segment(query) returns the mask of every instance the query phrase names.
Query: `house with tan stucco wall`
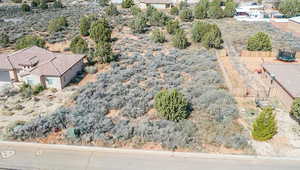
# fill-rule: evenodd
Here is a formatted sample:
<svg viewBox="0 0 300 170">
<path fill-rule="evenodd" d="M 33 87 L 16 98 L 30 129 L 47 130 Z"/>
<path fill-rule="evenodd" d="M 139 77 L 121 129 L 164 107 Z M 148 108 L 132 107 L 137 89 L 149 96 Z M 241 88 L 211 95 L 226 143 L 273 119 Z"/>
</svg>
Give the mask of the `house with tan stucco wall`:
<svg viewBox="0 0 300 170">
<path fill-rule="evenodd" d="M 10 54 L 0 54 L 0 82 L 24 82 L 32 86 L 40 84 L 48 88 L 52 88 L 61 89 L 65 87 L 77 74 L 77 73 L 83 69 L 83 61 L 84 55 L 74 54 L 69 54 L 55 53 L 39 47 L 34 46 L 29 48 L 23 49 Z"/>
</svg>

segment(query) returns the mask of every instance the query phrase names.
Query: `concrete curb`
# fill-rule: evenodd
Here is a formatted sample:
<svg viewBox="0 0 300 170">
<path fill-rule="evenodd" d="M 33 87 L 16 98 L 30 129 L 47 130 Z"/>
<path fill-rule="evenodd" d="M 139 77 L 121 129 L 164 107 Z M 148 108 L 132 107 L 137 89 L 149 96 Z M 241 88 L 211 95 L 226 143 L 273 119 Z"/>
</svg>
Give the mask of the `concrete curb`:
<svg viewBox="0 0 300 170">
<path fill-rule="evenodd" d="M 276 160 L 281 161 L 279 160 L 290 161 L 300 161 L 300 157 L 273 157 L 265 156 L 245 155 L 241 155 L 219 154 L 200 153 L 192 152 L 183 152 L 161 151 L 141 150 L 133 149 L 129 149 L 109 148 L 103 147 L 85 146 L 65 145 L 43 144 L 36 143 L 14 142 L 0 141 L 0 146 L 13 147 L 31 147 L 40 149 L 67 150 L 71 151 L 92 152 L 104 152 L 130 154 L 144 154 L 161 155 L 173 157 L 196 158 L 213 159 L 217 159 L 250 160 Z"/>
</svg>

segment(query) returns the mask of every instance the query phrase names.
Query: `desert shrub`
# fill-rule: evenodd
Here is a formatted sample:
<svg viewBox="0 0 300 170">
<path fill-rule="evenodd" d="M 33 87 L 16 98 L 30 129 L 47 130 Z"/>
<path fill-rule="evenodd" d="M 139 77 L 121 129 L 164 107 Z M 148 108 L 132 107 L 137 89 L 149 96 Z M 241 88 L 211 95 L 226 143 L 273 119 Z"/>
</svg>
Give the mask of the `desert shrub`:
<svg viewBox="0 0 300 170">
<path fill-rule="evenodd" d="M 179 21 L 177 20 L 170 20 L 167 22 L 166 29 L 169 34 L 175 34 L 176 30 L 180 28 L 179 23 Z"/>
<path fill-rule="evenodd" d="M 189 106 L 188 102 L 185 98 L 184 95 L 179 92 L 175 89 L 171 90 L 164 90 L 158 93 L 155 97 L 155 107 L 158 112 L 159 115 L 168 120 L 177 121 L 179 121 L 188 117 L 189 113 Z"/>
<path fill-rule="evenodd" d="M 141 10 L 138 6 L 135 5 L 130 8 L 131 14 L 135 16 L 139 15 L 142 11 Z"/>
<path fill-rule="evenodd" d="M 110 0 L 97 0 L 98 3 L 101 7 L 108 6 Z"/>
<path fill-rule="evenodd" d="M 49 116 L 38 117 L 28 122 L 22 122 L 15 124 L 11 125 L 7 131 L 7 135 L 9 139 L 22 140 L 30 139 L 40 137 L 46 137 L 49 133 L 60 130 L 66 128 L 67 124 L 68 123 L 67 118 L 70 113 L 70 110 L 65 108 L 58 108 L 54 113 L 49 115 Z"/>
<path fill-rule="evenodd" d="M 197 5 L 204 6 L 202 7 L 208 8 L 209 6 L 209 0 L 200 0 Z"/>
<path fill-rule="evenodd" d="M 63 8 L 64 7 L 61 1 L 62 0 L 56 0 L 55 2 L 54 0 L 53 7 L 56 8 Z"/>
<path fill-rule="evenodd" d="M 22 3 L 22 0 L 12 0 L 12 2 L 17 3 Z"/>
<path fill-rule="evenodd" d="M 250 51 L 271 51 L 272 49 L 272 45 L 271 40 L 268 34 L 262 32 L 258 32 L 253 36 L 248 39 L 247 45 L 247 49 Z"/>
<path fill-rule="evenodd" d="M 221 0 L 214 0 L 210 2 L 209 5 L 210 6 L 216 6 L 220 7 L 222 2 Z"/>
<path fill-rule="evenodd" d="M 33 90 L 31 86 L 25 83 L 23 83 L 20 88 L 20 92 L 23 97 L 27 98 L 32 96 L 33 94 Z"/>
<path fill-rule="evenodd" d="M 205 19 L 207 16 L 207 7 L 202 5 L 200 3 L 198 4 L 194 7 L 194 17 L 197 19 Z"/>
<path fill-rule="evenodd" d="M 123 9 L 124 8 L 130 8 L 134 5 L 134 1 L 132 0 L 123 0 L 121 5 Z"/>
<path fill-rule="evenodd" d="M 43 85 L 39 84 L 35 86 L 32 88 L 32 91 L 33 95 L 36 95 L 43 91 L 45 88 Z"/>
<path fill-rule="evenodd" d="M 30 12 L 31 10 L 30 6 L 28 5 L 29 4 L 23 3 L 21 7 L 22 11 L 25 12 Z"/>
<path fill-rule="evenodd" d="M 53 19 L 49 21 L 48 27 L 48 31 L 51 33 L 52 33 L 64 30 L 68 25 L 68 23 L 66 17 L 59 17 L 54 19 Z"/>
<path fill-rule="evenodd" d="M 221 32 L 217 25 L 215 24 L 214 24 L 210 26 L 210 31 L 204 35 L 203 40 L 203 45 L 207 48 L 221 48 L 223 42 Z"/>
<path fill-rule="evenodd" d="M 292 105 L 290 112 L 290 116 L 299 123 L 300 123 L 300 98 L 296 98 L 298 99 L 295 99 Z"/>
<path fill-rule="evenodd" d="M 32 0 L 31 2 L 31 6 L 32 8 L 37 7 L 40 5 L 40 0 Z"/>
<path fill-rule="evenodd" d="M 145 30 L 147 26 L 147 19 L 143 14 L 139 14 L 139 15 L 135 17 L 135 19 L 131 22 L 130 27 L 134 33 L 143 33 L 147 30 Z"/>
<path fill-rule="evenodd" d="M 146 11 L 146 15 L 147 17 L 151 17 L 152 16 L 154 12 L 158 12 L 158 10 L 152 6 L 150 4 L 148 7 L 147 5 Z"/>
<path fill-rule="evenodd" d="M 236 11 L 236 3 L 232 1 L 228 1 L 227 3 L 226 1 L 224 12 L 224 16 L 227 17 L 233 17 L 235 15 Z"/>
<path fill-rule="evenodd" d="M 189 45 L 188 40 L 186 37 L 186 32 L 185 34 L 184 30 L 180 29 L 177 29 L 175 34 L 172 39 L 173 46 L 180 49 L 184 49 L 185 48 Z"/>
<path fill-rule="evenodd" d="M 261 113 L 260 113 L 256 119 L 253 124 L 252 135 L 253 139 L 257 140 L 258 141 L 266 141 L 272 138 L 277 132 L 277 125 L 274 113 L 273 112 L 273 108 L 267 107 L 268 108 L 264 108 Z"/>
<path fill-rule="evenodd" d="M 164 33 L 158 29 L 156 29 L 152 31 L 151 38 L 154 42 L 159 43 L 164 43 L 166 41 Z"/>
<path fill-rule="evenodd" d="M 82 38 L 79 36 L 77 36 L 73 39 L 72 40 L 70 45 L 70 49 L 73 53 L 77 53 L 81 54 L 86 53 L 88 50 L 88 45 L 86 41 Z"/>
<path fill-rule="evenodd" d="M 299 0 L 281 0 L 279 6 L 279 10 L 280 12 L 288 17 L 293 17 L 300 13 L 300 7 L 299 3 L 300 4 Z"/>
<path fill-rule="evenodd" d="M 93 21 L 94 20 L 96 19 L 92 16 L 84 16 L 80 18 L 80 34 L 84 36 L 88 36 L 89 34 L 90 28 Z"/>
<path fill-rule="evenodd" d="M 179 6 L 179 10 L 184 10 L 182 9 L 188 8 L 188 4 L 187 0 L 183 0 L 185 1 L 180 1 Z"/>
<path fill-rule="evenodd" d="M 154 11 L 150 17 L 149 15 L 149 21 L 152 26 L 162 26 L 166 25 L 167 21 L 169 20 L 169 18 L 164 12 L 158 11 Z"/>
<path fill-rule="evenodd" d="M 220 6 L 212 5 L 214 6 L 210 6 L 208 10 L 207 15 L 209 18 L 215 19 L 219 19 L 224 17 L 224 13 L 222 8 Z"/>
<path fill-rule="evenodd" d="M 102 63 L 108 63 L 115 60 L 116 59 L 112 52 L 112 50 L 111 43 L 107 42 L 100 41 L 102 42 L 97 43 L 94 55 L 96 61 Z"/>
<path fill-rule="evenodd" d="M 188 22 L 193 21 L 193 13 L 191 9 L 187 8 L 186 8 L 182 10 L 181 10 L 179 14 L 181 20 L 185 22 Z"/>
<path fill-rule="evenodd" d="M 45 40 L 44 40 L 38 36 L 34 36 L 28 35 L 27 36 L 23 36 L 23 37 L 17 40 L 16 45 L 16 49 L 21 49 L 29 47 L 36 46 L 44 48 L 45 44 Z"/>
<path fill-rule="evenodd" d="M 86 66 L 84 70 L 88 73 L 91 74 L 95 74 L 97 71 L 97 67 L 95 66 Z"/>
<path fill-rule="evenodd" d="M 41 0 L 39 6 L 41 9 L 48 9 L 48 5 L 46 0 Z"/>
<path fill-rule="evenodd" d="M 175 6 L 173 6 L 170 10 L 170 14 L 176 16 L 179 14 L 179 9 Z"/>
<path fill-rule="evenodd" d="M 194 23 L 192 27 L 192 37 L 193 41 L 197 42 L 201 42 L 201 41 L 206 33 L 210 31 L 210 24 L 209 24 L 205 22 L 198 21 Z"/>
<path fill-rule="evenodd" d="M 105 18 L 102 18 L 98 20 L 93 22 L 91 26 L 90 33 L 90 37 L 97 43 L 102 42 L 100 41 L 104 41 L 106 42 L 111 41 L 111 35 L 112 31 L 110 26 L 108 22 Z"/>
<path fill-rule="evenodd" d="M 105 11 L 106 15 L 111 16 L 116 16 L 120 13 L 119 12 L 117 8 L 114 4 L 111 3 L 108 7 L 105 8 Z"/>
<path fill-rule="evenodd" d="M 3 33 L 1 33 L 0 36 L 0 47 L 6 47 L 9 43 L 9 38 L 7 34 Z"/>
</svg>

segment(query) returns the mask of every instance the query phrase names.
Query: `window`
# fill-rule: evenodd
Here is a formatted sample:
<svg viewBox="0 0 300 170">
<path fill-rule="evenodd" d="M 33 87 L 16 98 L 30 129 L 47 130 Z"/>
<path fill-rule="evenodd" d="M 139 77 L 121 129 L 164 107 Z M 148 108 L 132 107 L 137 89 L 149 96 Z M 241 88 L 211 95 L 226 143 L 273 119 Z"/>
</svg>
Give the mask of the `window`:
<svg viewBox="0 0 300 170">
<path fill-rule="evenodd" d="M 34 85 L 34 81 L 30 78 L 27 78 L 27 84 L 32 85 Z"/>
<path fill-rule="evenodd" d="M 48 85 L 53 85 L 54 84 L 54 80 L 52 79 L 46 79 Z"/>
</svg>

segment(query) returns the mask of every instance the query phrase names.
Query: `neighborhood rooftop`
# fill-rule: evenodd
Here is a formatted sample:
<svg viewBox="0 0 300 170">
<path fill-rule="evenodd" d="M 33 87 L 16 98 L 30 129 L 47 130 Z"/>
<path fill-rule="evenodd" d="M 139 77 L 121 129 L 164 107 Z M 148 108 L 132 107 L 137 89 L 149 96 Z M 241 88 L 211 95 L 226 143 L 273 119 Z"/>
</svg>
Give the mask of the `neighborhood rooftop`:
<svg viewBox="0 0 300 170">
<path fill-rule="evenodd" d="M 300 97 L 300 64 L 287 64 L 281 63 L 283 64 L 278 64 L 272 63 L 274 64 L 268 63 L 264 64 L 263 63 L 263 67 L 270 75 L 274 76 L 276 81 L 291 95 L 295 98 Z"/>
</svg>

